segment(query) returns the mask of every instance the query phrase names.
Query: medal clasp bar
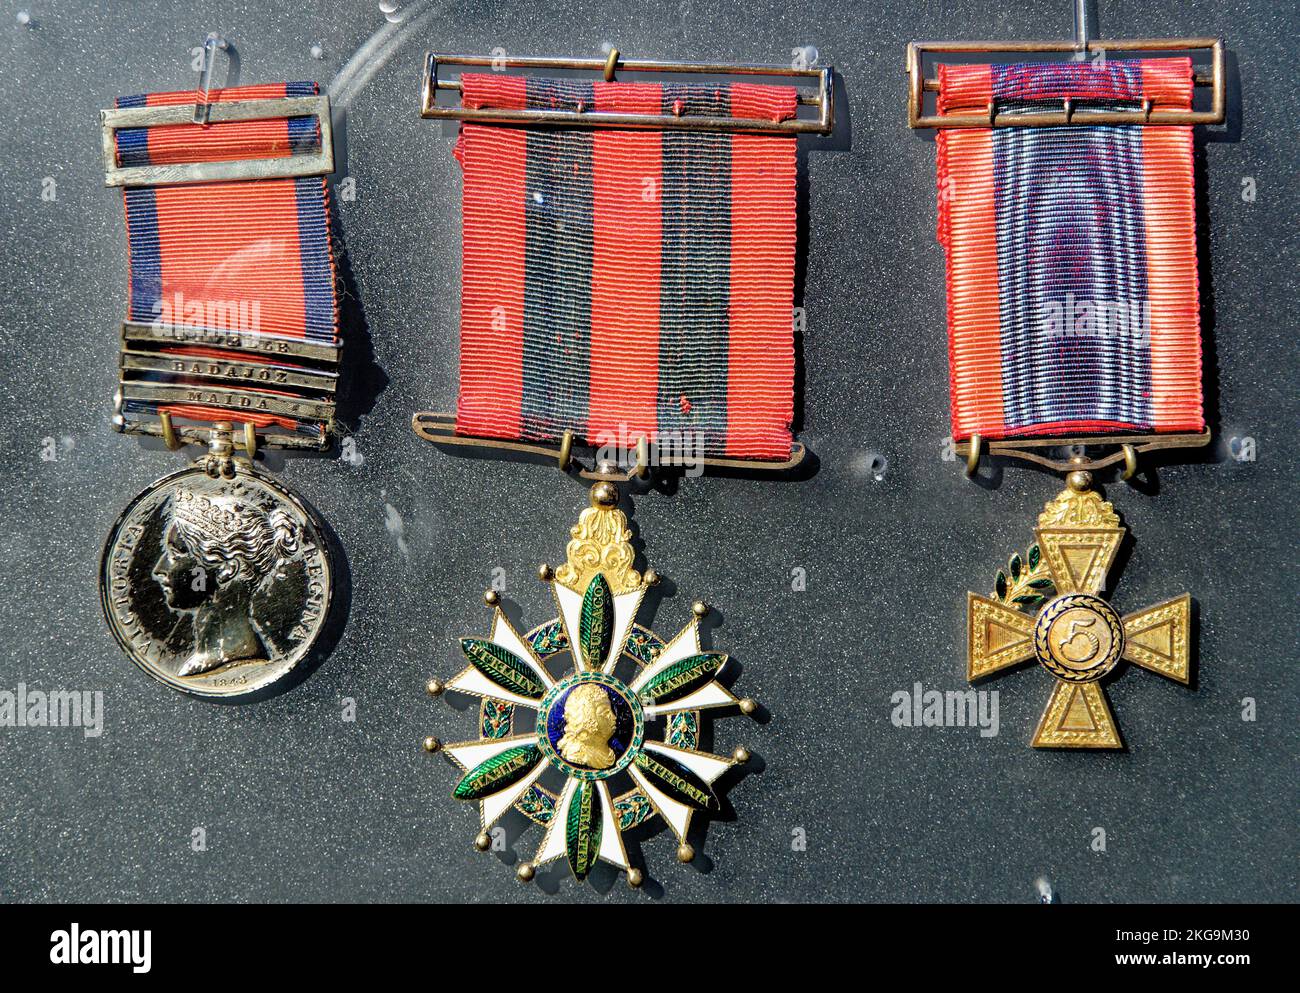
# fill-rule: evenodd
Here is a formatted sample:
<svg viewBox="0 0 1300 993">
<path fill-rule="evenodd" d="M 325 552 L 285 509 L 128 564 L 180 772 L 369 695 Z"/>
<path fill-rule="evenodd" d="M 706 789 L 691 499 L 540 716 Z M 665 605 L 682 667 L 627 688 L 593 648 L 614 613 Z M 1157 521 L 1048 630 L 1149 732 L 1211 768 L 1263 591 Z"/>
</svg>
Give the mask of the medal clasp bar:
<svg viewBox="0 0 1300 993">
<path fill-rule="evenodd" d="M 330 105 L 328 95 L 258 100 L 238 100 L 202 105 L 205 121 L 203 125 L 195 125 L 196 110 L 192 105 L 113 108 L 100 111 L 106 186 L 127 187 L 266 179 L 326 175 L 334 171 Z M 177 125 L 205 126 L 219 123 L 283 118 L 314 117 L 318 122 L 320 139 L 319 148 L 282 157 L 123 167 L 119 165 L 116 138 L 117 130 Z"/>
<path fill-rule="evenodd" d="M 260 446 L 256 426 L 250 422 L 243 422 L 238 435 L 232 422 L 215 422 L 202 427 L 177 425 L 170 411 L 161 410 L 156 423 L 128 422 L 118 412 L 113 419 L 113 427 L 121 433 L 161 437 L 169 450 L 177 451 L 189 445 L 203 445 L 208 447 L 210 454 L 214 454 L 214 446 L 220 438 L 230 445 L 230 454 L 237 450 L 242 451 L 244 458 L 250 461 L 254 459 Z M 320 449 L 320 445 L 310 440 L 271 433 L 263 439 L 275 447 Z"/>
<path fill-rule="evenodd" d="M 567 472 L 572 464 L 573 436 L 569 431 L 557 445 L 457 434 L 455 428 L 455 415 L 444 412 L 418 412 L 412 416 L 412 429 L 419 437 L 436 445 L 517 453 L 556 463 L 561 470 Z M 622 482 L 633 477 L 642 478 L 648 475 L 651 467 L 669 469 L 697 465 L 709 470 L 768 473 L 783 473 L 796 469 L 804 462 L 807 452 L 803 444 L 793 441 L 789 458 L 781 461 L 703 457 L 688 462 L 665 457 L 657 452 L 651 459 L 649 439 L 643 438 L 619 462 L 630 467 L 622 476 Z M 578 474 L 581 478 L 602 480 L 611 478 L 600 471 L 580 468 Z"/>
<path fill-rule="evenodd" d="M 481 123 L 594 128 L 605 127 L 679 131 L 738 132 L 784 134 L 830 134 L 834 127 L 833 68 L 670 62 L 643 60 L 622 60 L 616 48 L 603 58 L 502 57 L 427 53 L 425 62 L 420 114 L 427 119 L 454 119 Z M 815 85 L 799 87 L 799 108 L 809 108 L 809 113 L 784 122 L 764 119 L 679 115 L 533 109 L 475 108 L 437 103 L 439 92 L 461 92 L 461 81 L 442 71 L 449 67 L 486 67 L 494 70 L 562 70 L 597 73 L 607 82 L 612 82 L 616 72 L 642 73 L 652 75 L 691 74 L 709 76 L 770 77 L 811 81 Z"/>
<path fill-rule="evenodd" d="M 224 410 L 231 421 L 244 423 L 245 431 L 257 432 L 252 422 L 243 418 L 290 418 L 317 430 L 306 434 L 277 429 L 273 421 L 261 429 L 265 446 L 301 450 L 328 450 L 334 426 L 340 347 L 338 343 L 221 329 L 127 321 L 122 324 L 118 387 L 112 424 L 118 432 L 161 437 L 173 449 L 189 444 L 206 444 L 209 427 L 175 425 L 168 404 Z M 214 349 L 221 357 L 187 354 L 185 348 Z M 156 420 L 135 416 L 141 409 L 156 410 Z"/>
<path fill-rule="evenodd" d="M 1127 481 L 1137 472 L 1137 456 L 1157 451 L 1206 447 L 1213 438 L 1209 428 L 1198 434 L 1145 434 L 1096 436 L 1015 438 L 986 441 L 976 435 L 955 445 L 954 450 L 959 459 L 964 461 L 966 476 L 974 476 L 983 455 L 1013 458 L 1033 463 L 1056 472 L 1066 473 L 1080 469 L 1094 472 L 1124 462 L 1122 478 Z M 1072 455 L 1069 459 L 1051 458 L 1039 453 L 1043 449 L 1077 447 L 1114 447 L 1115 451 L 1092 458 Z"/>
<path fill-rule="evenodd" d="M 1226 77 L 1223 39 L 1207 37 L 1162 39 L 1150 38 L 1102 40 L 1086 39 L 1043 41 L 913 41 L 907 45 L 905 70 L 909 76 L 908 99 L 908 124 L 912 129 L 1016 127 L 1047 127 L 1126 124 L 1143 126 L 1196 125 L 1222 125 L 1226 118 Z M 982 114 L 926 114 L 926 93 L 939 93 L 939 79 L 924 74 L 927 54 L 955 54 L 967 56 L 980 53 L 1077 54 L 1110 56 L 1115 53 L 1136 52 L 1202 52 L 1210 52 L 1210 72 L 1197 69 L 1193 74 L 1194 86 L 1210 88 L 1210 107 L 1206 110 L 1154 110 L 1148 100 L 1141 110 L 1121 111 L 1074 106 L 1067 98 L 1060 109 L 1033 113 L 998 114 L 994 103 Z"/>
</svg>

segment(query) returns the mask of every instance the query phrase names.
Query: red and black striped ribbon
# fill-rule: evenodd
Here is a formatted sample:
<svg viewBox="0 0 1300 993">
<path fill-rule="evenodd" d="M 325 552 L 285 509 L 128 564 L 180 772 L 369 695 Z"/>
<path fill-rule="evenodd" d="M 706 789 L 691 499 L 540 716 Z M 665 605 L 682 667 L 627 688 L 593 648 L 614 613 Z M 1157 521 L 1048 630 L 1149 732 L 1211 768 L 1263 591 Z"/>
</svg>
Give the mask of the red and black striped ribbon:
<svg viewBox="0 0 1300 993">
<path fill-rule="evenodd" d="M 568 430 L 591 444 L 632 448 L 643 435 L 654 443 L 690 445 L 705 455 L 784 460 L 790 455 L 794 364 L 792 319 L 795 234 L 795 140 L 786 136 L 700 132 L 546 128 L 465 124 L 455 152 L 464 169 L 463 293 L 458 434 L 551 441 Z M 782 120 L 795 116 L 798 96 L 793 88 L 745 84 L 612 83 L 468 73 L 461 78 L 463 103 L 468 107 L 527 108 Z"/>
</svg>

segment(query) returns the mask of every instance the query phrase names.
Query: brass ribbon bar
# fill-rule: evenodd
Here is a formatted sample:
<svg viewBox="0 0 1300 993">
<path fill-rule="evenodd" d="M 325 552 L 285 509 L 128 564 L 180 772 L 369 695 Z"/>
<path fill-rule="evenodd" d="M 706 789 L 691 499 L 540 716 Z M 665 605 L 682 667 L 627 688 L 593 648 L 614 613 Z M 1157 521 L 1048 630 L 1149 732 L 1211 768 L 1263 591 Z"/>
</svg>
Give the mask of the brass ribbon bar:
<svg viewBox="0 0 1300 993">
<path fill-rule="evenodd" d="M 1084 44 L 1074 41 L 935 41 L 910 42 L 907 48 L 906 69 L 909 77 L 908 122 L 912 129 L 937 128 L 1043 127 L 1129 124 L 1142 126 L 1222 124 L 1226 118 L 1226 79 L 1223 41 L 1215 38 L 1176 38 L 1172 39 L 1138 39 L 1092 40 Z M 1064 106 L 1060 112 L 998 114 L 992 104 L 985 114 L 949 115 L 925 115 L 924 110 L 924 93 L 938 91 L 938 79 L 924 77 L 924 53 L 968 54 L 973 53 L 1014 53 L 1133 52 L 1152 51 L 1175 52 L 1211 51 L 1211 71 L 1209 75 L 1197 71 L 1194 77 L 1195 85 L 1211 87 L 1211 110 L 1152 111 L 1149 107 L 1139 111 L 1114 111 Z"/>
<path fill-rule="evenodd" d="M 537 456 L 542 459 L 555 462 L 564 468 L 568 465 L 572 442 L 563 442 L 558 445 L 461 435 L 455 432 L 455 414 L 443 412 L 418 412 L 412 416 L 412 429 L 420 437 L 434 444 L 458 447 L 492 449 Z M 698 465 L 708 468 L 771 473 L 787 472 L 797 467 L 804 461 L 806 449 L 800 442 L 792 442 L 790 458 L 779 462 L 758 460 L 704 457 L 688 462 L 683 460 L 657 461 L 657 466 L 670 468 L 688 465 Z M 639 465 L 640 459 L 637 449 L 629 449 L 627 465 Z M 605 479 L 609 476 L 584 470 L 578 473 L 586 478 Z"/>
<path fill-rule="evenodd" d="M 811 133 L 830 134 L 834 127 L 833 76 L 832 68 L 798 68 L 778 66 L 666 62 L 639 60 L 508 57 L 426 54 L 420 111 L 424 118 L 468 120 L 484 123 L 649 129 L 672 131 L 754 132 L 788 134 Z M 736 76 L 761 76 L 816 80 L 816 89 L 799 89 L 799 105 L 816 108 L 816 116 L 777 122 L 759 119 L 678 116 L 670 115 L 524 109 L 474 108 L 436 104 L 439 91 L 460 91 L 459 79 L 440 78 L 439 66 L 488 67 L 497 71 L 504 68 L 586 70 L 612 76 L 613 70 L 664 74 L 679 73 Z"/>
<path fill-rule="evenodd" d="M 1132 460 L 1138 455 L 1160 450 L 1200 448 L 1209 444 L 1212 438 L 1209 428 L 1198 434 L 1149 434 L 1003 439 L 981 442 L 976 439 L 955 444 L 955 455 L 967 460 L 968 475 L 973 473 L 981 454 L 1014 458 L 1030 462 L 1058 472 L 1067 472 L 1079 469 L 1095 471 L 1124 461 L 1128 463 L 1124 478 L 1130 478 L 1136 467 Z M 1118 446 L 1119 450 L 1103 457 L 1081 461 L 1056 459 L 1037 454 L 1036 449 L 1073 446 L 1098 447 Z"/>
</svg>

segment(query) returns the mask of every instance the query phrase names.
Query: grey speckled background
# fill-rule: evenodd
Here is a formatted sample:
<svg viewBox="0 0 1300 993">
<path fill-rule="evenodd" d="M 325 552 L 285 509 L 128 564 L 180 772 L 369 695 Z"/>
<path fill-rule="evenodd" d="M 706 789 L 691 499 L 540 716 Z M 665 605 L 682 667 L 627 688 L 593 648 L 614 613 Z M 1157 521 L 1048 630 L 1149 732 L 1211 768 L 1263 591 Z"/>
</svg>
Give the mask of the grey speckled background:
<svg viewBox="0 0 1300 993">
<path fill-rule="evenodd" d="M 359 197 L 338 210 L 370 342 L 357 333 L 363 403 L 353 439 L 364 460 L 273 457 L 272 466 L 334 525 L 353 579 L 349 618 L 335 650 L 303 685 L 267 702 L 232 708 L 185 698 L 146 679 L 118 651 L 100 617 L 95 578 L 102 539 L 121 506 L 182 459 L 108 429 L 117 331 L 125 306 L 125 254 L 120 194 L 103 188 L 96 112 L 119 94 L 192 85 L 188 49 L 215 27 L 239 47 L 243 81 L 334 77 L 385 21 L 373 2 L 266 4 L 27 3 L 36 26 L 15 24 L 16 0 L 0 11 L 0 174 L 3 178 L 0 533 L 0 686 L 103 690 L 107 732 L 93 741 L 74 729 L 0 729 L 0 900 L 545 900 L 492 857 L 473 854 L 474 811 L 448 800 L 452 770 L 419 750 L 422 735 L 467 736 L 473 718 L 421 693 L 426 676 L 453 670 L 452 638 L 482 626 L 478 593 L 501 566 L 510 598 L 532 624 L 548 609 L 532 569 L 559 556 L 584 490 L 545 467 L 450 457 L 413 437 L 411 411 L 450 408 L 455 394 L 459 191 L 446 133 L 415 113 L 424 49 L 587 54 L 609 40 L 635 56 L 772 62 L 809 43 L 843 73 L 849 149 L 810 144 L 803 438 L 821 459 L 821 471 L 803 483 L 713 478 L 634 498 L 635 514 L 654 564 L 678 585 L 659 607 L 660 629 L 676 629 L 694 596 L 707 595 L 723 613 L 713 641 L 744 663 L 740 686 L 770 707 L 770 722 L 717 721 L 717 749 L 748 743 L 763 766 L 729 793 L 737 818 L 713 823 L 696 867 L 678 866 L 666 833 L 642 843 L 656 898 L 678 901 L 1028 901 L 1043 874 L 1066 901 L 1273 900 L 1294 898 L 1296 854 L 1295 286 L 1294 6 L 1272 2 L 1103 2 L 1106 36 L 1221 34 L 1231 49 L 1233 124 L 1202 145 L 1203 202 L 1213 314 L 1208 361 L 1216 434 L 1256 438 L 1259 460 L 1244 465 L 1219 456 L 1159 469 L 1157 495 L 1114 484 L 1108 491 L 1137 537 L 1114 598 L 1123 611 L 1190 589 L 1199 600 L 1199 683 L 1194 692 L 1131 667 L 1109 689 L 1129 753 L 1039 753 L 1026 746 L 1050 686 L 1036 668 L 1000 678 L 1001 735 L 985 740 L 969 729 L 895 729 L 889 695 L 918 681 L 940 690 L 963 686 L 964 590 L 987 588 L 1001 558 L 1028 543 L 1035 514 L 1059 486 L 1049 474 L 1013 466 L 989 489 L 974 485 L 939 454 L 947 427 L 942 250 L 936 245 L 933 141 L 904 127 L 903 45 L 912 37 L 1009 38 L 1067 34 L 1071 7 L 1063 0 L 881 4 L 667 2 L 457 3 L 417 25 L 346 107 L 346 165 Z M 559 899 L 602 899 L 563 880 Z M 1094 826 L 1107 829 L 1108 852 L 1089 851 Z M 888 459 L 882 480 L 864 470 L 874 452 Z M 606 880 L 609 900 L 646 899 Z M 790 591 L 793 567 L 807 569 L 807 592 Z M 207 852 L 189 850 L 194 827 L 206 828 Z M 1245 696 L 1257 699 L 1258 722 L 1241 721 Z M 42 438 L 57 439 L 58 460 L 40 459 Z M 57 180 L 57 201 L 41 200 L 43 176 Z M 340 720 L 344 697 L 356 699 L 357 721 Z M 791 851 L 793 828 L 806 829 L 807 851 Z M 1244 176 L 1258 184 L 1254 204 L 1239 196 Z"/>
</svg>

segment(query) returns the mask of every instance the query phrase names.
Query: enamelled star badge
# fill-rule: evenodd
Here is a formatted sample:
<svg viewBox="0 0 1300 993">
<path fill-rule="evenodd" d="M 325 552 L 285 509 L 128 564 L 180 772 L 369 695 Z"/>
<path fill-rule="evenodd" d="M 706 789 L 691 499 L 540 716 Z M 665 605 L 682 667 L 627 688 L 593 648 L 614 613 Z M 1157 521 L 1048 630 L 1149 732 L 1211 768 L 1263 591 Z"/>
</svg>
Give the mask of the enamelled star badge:
<svg viewBox="0 0 1300 993">
<path fill-rule="evenodd" d="M 696 853 L 687 839 L 694 815 L 720 809 L 715 784 L 731 769 L 750 760 L 744 747 L 725 758 L 699 749 L 701 711 L 734 706 L 749 716 L 758 708 L 754 700 L 737 698 L 720 681 L 728 656 L 701 648 L 699 624 L 710 608 L 697 600 L 691 621 L 667 642 L 635 620 L 647 590 L 659 581 L 654 571 L 636 572 L 627 517 L 617 508 L 618 490 L 606 480 L 591 488 L 591 507 L 583 511 L 567 546 L 567 562 L 555 570 L 542 565 L 538 576 L 550 586 L 560 615 L 521 635 L 504 615 L 494 590 L 483 597 L 494 613 L 488 638 L 462 638 L 460 648 L 469 665 L 445 684 L 432 679 L 426 689 L 433 696 L 449 691 L 480 697 L 479 738 L 443 745 L 435 737 L 424 740 L 427 751 L 443 751 L 463 772 L 451 795 L 479 805 L 480 831 L 474 844 L 481 852 L 492 848 L 491 829 L 512 807 L 545 829 L 534 858 L 519 864 L 516 876 L 526 883 L 545 864 L 564 858 L 577 881 L 586 879 L 600 859 L 625 872 L 630 886 L 641 886 L 644 872 L 632 864 L 623 835 L 658 815 L 677 837 L 677 859 L 689 863 Z"/>
<path fill-rule="evenodd" d="M 1091 488 L 1092 474 L 1078 469 L 1067 476 L 1067 489 L 1046 505 L 1026 557 L 1012 555 L 1006 572 L 997 573 L 993 598 L 968 593 L 968 680 L 975 681 L 1029 661 L 1037 661 L 1054 677 L 1053 691 L 1032 740 L 1033 747 L 1115 749 L 1123 746 L 1100 684 L 1123 659 L 1185 685 L 1189 683 L 1191 597 L 1186 594 L 1121 617 L 1103 596 L 1108 571 L 1125 533 L 1111 505 Z"/>
</svg>

